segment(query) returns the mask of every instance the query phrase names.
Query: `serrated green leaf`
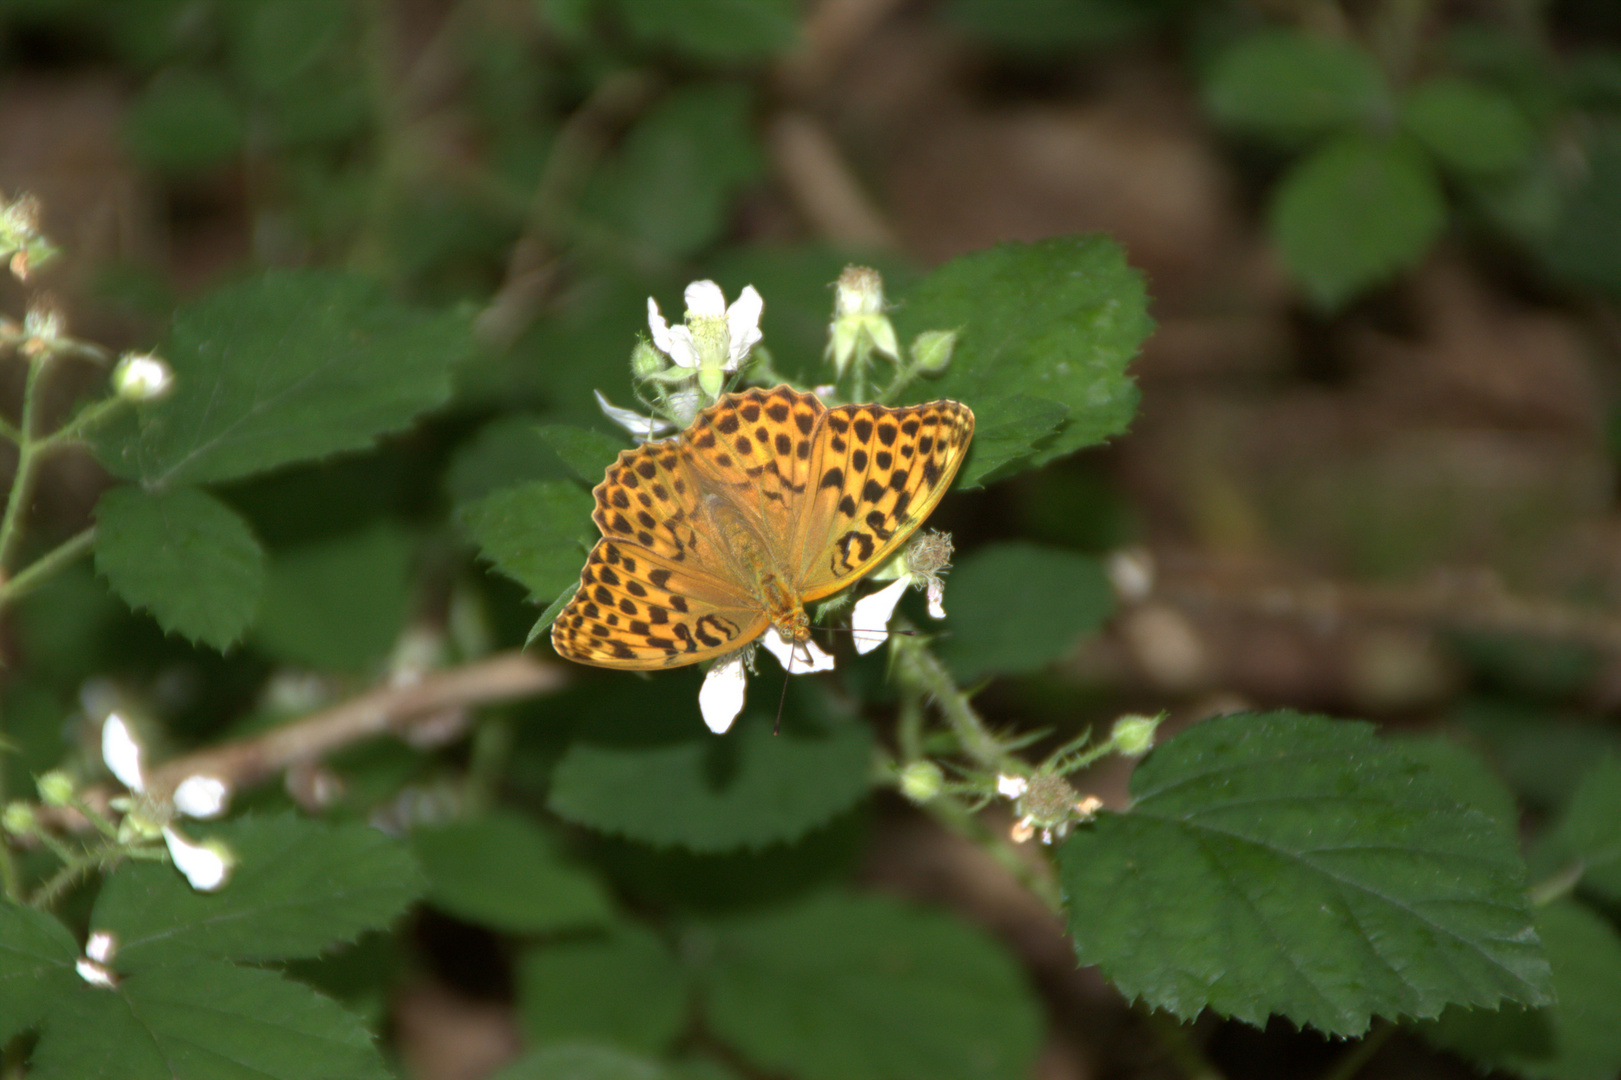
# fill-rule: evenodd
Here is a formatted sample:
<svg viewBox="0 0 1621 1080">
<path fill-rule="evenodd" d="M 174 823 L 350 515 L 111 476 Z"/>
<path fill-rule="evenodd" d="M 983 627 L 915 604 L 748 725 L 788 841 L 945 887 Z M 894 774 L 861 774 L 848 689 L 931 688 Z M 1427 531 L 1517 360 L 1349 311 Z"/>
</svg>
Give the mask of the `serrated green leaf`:
<svg viewBox="0 0 1621 1080">
<path fill-rule="evenodd" d="M 1083 636 L 1096 631 L 1113 612 L 1113 595 L 1097 558 L 1023 542 L 987 545 L 958 560 L 946 579 L 945 604 L 948 617 L 940 626 L 939 654 L 963 684 L 989 675 L 1031 673 L 1070 653 Z"/>
<path fill-rule="evenodd" d="M 220 165 L 237 154 L 247 129 L 242 107 L 218 77 L 177 66 L 156 76 L 133 102 L 124 120 L 124 141 L 137 161 L 172 174 L 194 172 Z"/>
<path fill-rule="evenodd" d="M 1058 402 L 1019 395 L 1013 396 L 974 403 L 975 429 L 972 442 L 972 453 L 957 481 L 962 488 L 978 487 L 982 480 L 1002 467 L 1034 453 L 1045 440 L 1067 420 L 1069 408 Z"/>
<path fill-rule="evenodd" d="M 969 1080 L 1028 1075 L 1040 1044 L 1043 1021 L 1019 967 L 982 933 L 944 915 L 915 909 L 882 898 L 830 895 L 788 909 L 715 926 L 712 957 L 704 973 L 708 1027 L 763 1071 L 817 1080 Z"/>
<path fill-rule="evenodd" d="M 753 95 L 747 84 L 736 82 L 691 86 L 673 93 L 645 114 L 625 136 L 619 155 L 582 199 L 580 218 L 574 225 L 583 242 L 638 264 L 687 257 L 720 238 L 734 194 L 762 174 L 763 160 L 752 124 Z M 679 4 L 635 4 L 638 11 L 668 11 Z M 626 352 L 633 339 L 625 337 Z"/>
<path fill-rule="evenodd" d="M 1509 97 L 1483 84 L 1451 76 L 1437 76 L 1415 87 L 1401 104 L 1402 125 L 1447 167 L 1470 173 L 1497 173 L 1525 165 L 1534 148 L 1535 134 L 1525 116 Z"/>
<path fill-rule="evenodd" d="M 563 461 L 577 478 L 587 485 L 594 486 L 603 481 L 606 470 L 627 447 L 624 441 L 596 431 L 565 425 L 550 425 L 539 428 L 539 436 Z"/>
<path fill-rule="evenodd" d="M 410 569 L 416 546 L 414 539 L 389 523 L 381 522 L 361 531 L 273 553 L 262 614 L 253 635 L 257 645 L 281 659 L 320 670 L 361 671 L 378 664 L 388 653 L 403 630 L 412 599 Z"/>
<path fill-rule="evenodd" d="M 1280 30 L 1246 35 L 1216 61 L 1204 90 L 1207 106 L 1218 121 L 1241 131 L 1292 142 L 1342 126 L 1376 123 L 1390 112 L 1390 89 L 1373 57 L 1350 42 L 1291 30 Z"/>
<path fill-rule="evenodd" d="M 1449 1008 L 1439 1021 L 1418 1027 L 1428 1039 L 1485 1067 L 1541 1080 L 1610 1080 L 1621 1071 L 1621 941 L 1612 925 L 1578 903 L 1562 901 L 1538 910 L 1536 924 L 1551 965 L 1556 1004 L 1534 1011 L 1509 1006 L 1499 1010 Z"/>
<path fill-rule="evenodd" d="M 444 489 L 453 504 L 467 503 L 502 489 L 530 481 L 567 479 L 570 472 L 541 437 L 539 419 L 532 413 L 512 413 L 495 418 L 455 451 L 446 469 Z"/>
<path fill-rule="evenodd" d="M 635 36 L 662 45 L 672 46 L 701 59 L 720 62 L 762 60 L 791 49 L 796 39 L 799 21 L 794 0 L 661 0 L 657 4 L 640 0 L 615 0 L 614 7 Z"/>
<path fill-rule="evenodd" d="M 385 296 L 374 282 L 332 271 L 272 271 L 259 278 L 217 290 L 177 311 L 165 355 L 176 377 L 169 396 L 113 417 L 95 440 L 98 457 L 115 475 L 140 479 L 148 488 L 234 479 L 292 463 L 370 447 L 379 436 L 405 427 L 415 416 L 448 400 L 451 368 L 470 350 L 470 339 L 462 318 L 413 310 Z"/>
<path fill-rule="evenodd" d="M 578 590 L 578 583 L 569 583 L 544 610 L 530 630 L 526 638 L 525 648 L 532 644 L 546 632 Z"/>
<path fill-rule="evenodd" d="M 1621 901 L 1621 757 L 1610 756 L 1600 760 L 1582 776 L 1550 840 L 1550 845 L 1559 857 L 1580 862 L 1582 886 L 1611 901 Z"/>
<path fill-rule="evenodd" d="M 423 891 L 425 882 L 405 846 L 373 828 L 358 824 L 329 826 L 287 815 L 268 818 L 244 818 L 205 832 L 204 826 L 188 826 L 188 832 L 217 837 L 232 850 L 238 862 L 228 885 L 214 893 L 194 892 L 171 866 L 140 862 L 122 864 L 108 877 L 97 899 L 91 925 L 117 933 L 119 971 L 133 971 L 186 953 L 260 962 L 316 955 L 333 943 L 353 940 L 361 931 L 383 928 Z"/>
<path fill-rule="evenodd" d="M 612 917 L 610 901 L 595 876 L 563 860 L 553 841 L 530 820 L 514 814 L 497 813 L 413 832 L 410 842 L 429 880 L 429 899 L 434 905 L 454 915 L 500 930 L 518 933 L 536 933 L 606 925 Z"/>
<path fill-rule="evenodd" d="M 1105 814 L 1073 834 L 1058 852 L 1071 936 L 1082 964 L 1095 964 L 1125 995 L 1189 1018 L 1207 1007 L 1259 1026 L 1272 1013 L 1332 1035 L 1361 1035 L 1373 1016 L 1433 1018 L 1448 1004 L 1546 1003 L 1550 980 L 1524 895 L 1523 868 L 1508 836 L 1481 812 L 1458 806 L 1446 781 L 1374 738 L 1370 725 L 1282 713 L 1230 715 L 1197 725 L 1156 748 L 1132 776 L 1133 807 L 1127 814 Z"/>
<path fill-rule="evenodd" d="M 1447 737 L 1435 735 L 1397 739 L 1396 744 L 1403 755 L 1428 766 L 1447 787 L 1452 796 L 1459 804 L 1477 809 L 1493 820 L 1507 836 L 1517 837 L 1520 813 L 1512 792 L 1474 751 Z"/>
<path fill-rule="evenodd" d="M 82 1080 L 87 1077 L 117 1077 L 121 1080 L 307 1080 L 313 1076 L 341 1080 L 388 1080 L 390 1075 L 365 1028 L 339 1005 L 272 972 L 203 959 L 188 963 L 158 966 L 123 978 L 112 990 L 84 985 L 54 1013 L 36 1049 L 30 1076 L 36 1080 Z"/>
<path fill-rule="evenodd" d="M 1278 186 L 1270 212 L 1270 228 L 1291 270 L 1314 301 L 1328 309 L 1340 305 L 1360 291 L 1385 280 L 1417 262 L 1437 239 L 1446 222 L 1446 207 L 1438 180 L 1428 163 L 1406 145 L 1353 135 L 1333 140 L 1297 164 Z"/>
<path fill-rule="evenodd" d="M 628 923 L 604 938 L 564 941 L 531 948 L 520 959 L 516 975 L 518 1010 L 527 1040 L 536 1045 L 578 1041 L 600 1041 L 630 1050 L 655 1053 L 667 1048 L 684 1027 L 690 1003 L 685 972 L 667 947 L 648 930 Z"/>
<path fill-rule="evenodd" d="M 568 820 L 653 845 L 684 847 L 697 852 L 719 852 L 792 841 L 854 805 L 868 791 L 871 737 L 866 726 L 844 722 L 812 736 L 788 730 L 773 736 L 770 724 L 747 716 L 724 738 L 717 739 L 700 728 L 695 697 L 672 707 L 675 714 L 690 710 L 684 721 L 694 733 L 682 741 L 649 746 L 602 745 L 576 740 L 554 769 L 548 807 Z"/>
<path fill-rule="evenodd" d="M 538 481 L 506 489 L 457 508 L 457 521 L 499 571 L 525 587 L 536 600 L 547 600 L 578 583 L 586 551 L 598 534 L 590 519 L 593 503 L 591 496 L 574 484 L 561 481 Z"/>
<path fill-rule="evenodd" d="M 149 610 L 163 629 L 222 651 L 239 640 L 257 613 L 265 584 L 265 555 L 247 522 L 228 506 L 201 490 L 185 487 L 150 493 L 132 484 L 107 490 L 97 504 L 96 568 L 132 608 Z"/>
<path fill-rule="evenodd" d="M 908 389 L 910 399 L 951 398 L 973 407 L 1018 396 L 1054 402 L 1069 410 L 1067 422 L 1020 466 L 1032 468 L 1123 432 L 1136 412 L 1139 393 L 1125 370 L 1151 328 L 1142 278 L 1127 266 L 1119 247 L 1106 237 L 1056 238 L 1032 244 L 1005 244 L 957 259 L 936 270 L 906 296 L 894 316 L 902 341 L 928 329 L 962 329 L 949 370 L 938 380 L 925 380 Z M 964 469 L 977 476 L 973 449 Z"/>
<path fill-rule="evenodd" d="M 73 970 L 80 951 L 71 933 L 51 915 L 0 899 L 0 1046 L 52 1013 L 82 982 Z"/>
<path fill-rule="evenodd" d="M 537 1048 L 512 1061 L 491 1076 L 489 1080 L 675 1080 L 662 1064 L 624 1051 L 616 1047 L 586 1043 Z"/>
</svg>

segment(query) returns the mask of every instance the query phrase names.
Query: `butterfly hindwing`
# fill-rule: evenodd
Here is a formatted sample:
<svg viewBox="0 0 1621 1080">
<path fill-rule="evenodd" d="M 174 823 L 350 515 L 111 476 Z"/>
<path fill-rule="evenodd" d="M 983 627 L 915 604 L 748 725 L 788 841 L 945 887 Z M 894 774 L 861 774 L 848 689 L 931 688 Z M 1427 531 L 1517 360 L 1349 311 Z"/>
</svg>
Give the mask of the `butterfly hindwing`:
<svg viewBox="0 0 1621 1080">
<path fill-rule="evenodd" d="M 733 651 L 764 632 L 767 621 L 763 609 L 722 580 L 698 568 L 676 562 L 636 544 L 605 537 L 594 546 L 581 573 L 580 588 L 552 625 L 552 642 L 559 655 L 582 663 L 633 669 L 653 669 L 697 662 Z"/>
<path fill-rule="evenodd" d="M 893 555 L 927 517 L 951 483 L 965 455 L 973 429 L 973 412 L 957 402 L 943 400 L 921 405 L 895 409 L 874 405 L 847 405 L 827 411 L 816 447 L 812 496 L 801 515 L 797 540 L 801 570 L 800 590 L 802 601 L 819 599 L 840 590 Z"/>
</svg>

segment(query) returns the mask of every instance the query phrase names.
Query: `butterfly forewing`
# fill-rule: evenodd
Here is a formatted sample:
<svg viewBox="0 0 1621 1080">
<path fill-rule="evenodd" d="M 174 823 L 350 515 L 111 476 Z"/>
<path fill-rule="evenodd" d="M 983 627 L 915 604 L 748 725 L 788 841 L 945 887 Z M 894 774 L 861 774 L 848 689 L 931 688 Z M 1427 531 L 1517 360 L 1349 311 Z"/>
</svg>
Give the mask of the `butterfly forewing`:
<svg viewBox="0 0 1621 1080">
<path fill-rule="evenodd" d="M 778 554 L 785 552 L 805 503 L 813 463 L 818 425 L 827 410 L 815 396 L 780 386 L 769 391 L 756 389 L 722 398 L 718 404 L 700 413 L 684 437 L 692 451 L 689 460 L 702 485 L 723 497 L 740 512 L 759 538 Z"/>
<path fill-rule="evenodd" d="M 823 419 L 823 431 L 816 443 L 811 496 L 801 516 L 796 540 L 801 576 L 799 587 L 802 601 L 815 600 L 841 590 L 893 555 L 928 516 L 952 481 L 966 453 L 973 429 L 973 413 L 959 402 L 943 401 L 896 409 L 873 405 L 850 405 L 829 410 Z"/>
</svg>

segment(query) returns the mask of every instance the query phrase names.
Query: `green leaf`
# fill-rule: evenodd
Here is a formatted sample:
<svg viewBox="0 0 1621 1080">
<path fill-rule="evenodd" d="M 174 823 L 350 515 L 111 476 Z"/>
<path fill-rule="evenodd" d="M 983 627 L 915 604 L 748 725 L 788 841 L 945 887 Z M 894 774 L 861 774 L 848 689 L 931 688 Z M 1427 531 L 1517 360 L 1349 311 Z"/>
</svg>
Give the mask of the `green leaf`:
<svg viewBox="0 0 1621 1080">
<path fill-rule="evenodd" d="M 533 480 L 566 479 L 571 473 L 543 439 L 536 414 L 510 413 L 492 420 L 456 450 L 446 470 L 444 488 L 452 503 L 467 503 L 502 489 Z"/>
<path fill-rule="evenodd" d="M 556 598 L 547 606 L 530 630 L 525 641 L 525 647 L 531 645 L 546 632 L 578 590 L 579 582 L 573 582 L 563 588 Z"/>
<path fill-rule="evenodd" d="M 519 1013 L 527 1039 L 534 1045 L 574 1041 L 600 1041 L 631 1050 L 655 1053 L 667 1047 L 684 1028 L 690 1003 L 686 974 L 668 948 L 648 930 L 627 923 L 605 938 L 563 941 L 529 949 L 520 960 L 516 976 Z"/>
<path fill-rule="evenodd" d="M 1621 901 L 1621 757 L 1609 756 L 1600 760 L 1582 776 L 1550 840 L 1550 845 L 1557 854 L 1567 860 L 1579 861 L 1582 873 L 1581 884 L 1611 902 Z"/>
<path fill-rule="evenodd" d="M 1499 173 L 1526 164 L 1534 148 L 1535 134 L 1524 115 L 1509 97 L 1480 83 L 1451 76 L 1437 76 L 1415 87 L 1402 103 L 1401 116 L 1403 126 L 1447 167 L 1468 173 Z"/>
<path fill-rule="evenodd" d="M 745 83 L 697 85 L 675 92 L 641 118 L 625 137 L 620 154 L 603 172 L 602 179 L 585 194 L 582 219 L 575 224 L 587 242 L 603 245 L 613 254 L 637 264 L 658 263 L 691 255 L 720 238 L 735 193 L 759 177 L 764 165 L 752 124 L 753 95 Z M 652 12 L 676 9 L 679 3 L 638 4 L 636 9 Z M 625 350 L 629 349 L 633 327 L 625 327 Z"/>
<path fill-rule="evenodd" d="M 975 428 L 972 444 L 972 453 L 957 481 L 963 489 L 979 486 L 985 477 L 1011 462 L 1027 457 L 1068 419 L 1069 408 L 1058 402 L 1018 395 L 983 402 L 975 410 Z"/>
<path fill-rule="evenodd" d="M 1480 811 L 1490 818 L 1512 839 L 1518 836 L 1520 812 L 1513 793 L 1474 751 L 1445 736 L 1403 737 L 1395 742 L 1403 755 L 1429 767 L 1438 779 L 1446 785 L 1454 801 Z"/>
<path fill-rule="evenodd" d="M 1030 1075 L 1045 1023 L 1017 964 L 981 932 L 945 915 L 914 909 L 883 898 L 830 895 L 790 909 L 722 924 L 714 929 L 713 957 L 705 973 L 708 1027 L 762 1071 L 818 1080 L 969 1080 Z"/>
<path fill-rule="evenodd" d="M 106 490 L 97 504 L 96 568 L 132 608 L 149 610 L 163 629 L 222 651 L 238 641 L 256 616 L 265 583 L 265 555 L 246 520 L 217 499 L 198 489 L 186 487 L 151 493 L 131 484 Z"/>
<path fill-rule="evenodd" d="M 524 586 L 537 601 L 545 601 L 578 584 L 587 549 L 598 535 L 589 518 L 594 505 L 591 496 L 568 481 L 536 481 L 500 491 L 457 508 L 457 521 L 499 571 Z"/>
<path fill-rule="evenodd" d="M 228 884 L 216 893 L 194 892 L 172 866 L 141 862 L 122 863 L 106 880 L 95 905 L 92 925 L 118 934 L 118 969 L 132 971 L 184 952 L 225 958 L 264 961 L 315 955 L 335 942 L 353 940 L 361 931 L 386 927 L 424 888 L 422 877 L 405 846 L 375 829 L 358 824 L 328 826 L 287 815 L 271 818 L 244 818 L 208 831 L 232 850 L 238 862 Z"/>
<path fill-rule="evenodd" d="M 1204 89 L 1207 106 L 1218 121 L 1241 131 L 1292 143 L 1329 130 L 1356 124 L 1375 124 L 1390 112 L 1390 90 L 1379 67 L 1369 54 L 1349 42 L 1291 30 L 1280 30 L 1248 35 L 1217 59 Z"/>
<path fill-rule="evenodd" d="M 631 1054 L 612 1046 L 581 1043 L 537 1048 L 512 1061 L 491 1076 L 490 1080 L 678 1080 L 660 1063 Z"/>
<path fill-rule="evenodd" d="M 571 744 L 554 770 L 548 807 L 567 820 L 657 846 L 678 845 L 697 852 L 718 852 L 791 841 L 854 805 L 868 792 L 871 737 L 865 725 L 845 722 L 813 735 L 786 729 L 779 737 L 763 719 L 746 717 L 725 737 L 717 738 L 702 730 L 695 697 L 672 700 L 668 724 L 685 723 L 694 734 L 682 741 L 649 746 L 603 745 L 579 740 Z"/>
<path fill-rule="evenodd" d="M 990 675 L 1031 673 L 1070 653 L 1082 637 L 1096 631 L 1113 612 L 1113 596 L 1098 559 L 1021 541 L 988 545 L 959 560 L 946 578 L 945 603 L 947 614 L 937 652 L 963 684 Z"/>
<path fill-rule="evenodd" d="M 169 173 L 192 173 L 223 164 L 239 151 L 247 129 L 241 106 L 217 76 L 176 67 L 153 78 L 132 104 L 124 120 L 124 140 L 134 157 L 141 163 Z"/>
<path fill-rule="evenodd" d="M 1430 1018 L 1449 1005 L 1545 1004 L 1550 996 L 1549 976 L 1524 897 L 1523 867 L 1506 832 L 1479 811 L 1457 805 L 1448 782 L 1375 739 L 1370 725 L 1282 713 L 1233 715 L 1201 723 L 1154 749 L 1131 777 L 1132 812 L 1105 815 L 1073 834 L 1058 853 L 1070 933 L 1082 964 L 1094 964 L 1129 997 L 1189 1019 L 1207 1007 L 1258 1026 L 1274 1013 L 1334 1036 L 1363 1034 L 1373 1016 Z"/>
<path fill-rule="evenodd" d="M 934 272 L 905 297 L 895 314 L 901 339 L 908 341 L 926 329 L 962 329 L 950 368 L 941 378 L 913 385 L 908 395 L 918 400 L 943 397 L 961 401 L 999 426 L 1004 418 L 1028 414 L 1030 398 L 1054 402 L 1068 410 L 1068 421 L 1034 453 L 1020 461 L 1021 467 L 1035 467 L 1123 432 L 1137 410 L 1138 391 L 1124 371 L 1151 328 L 1142 280 L 1126 263 L 1119 247 L 1106 237 L 1057 238 L 1032 244 L 1005 244 L 954 260 Z M 976 447 L 964 468 L 971 477 L 984 475 L 975 463 Z"/>
<path fill-rule="evenodd" d="M 404 626 L 412 598 L 411 566 L 416 546 L 414 539 L 389 523 L 380 522 L 364 530 L 273 554 L 263 612 L 253 637 L 262 648 L 282 659 L 319 670 L 362 671 L 380 662 L 392 648 Z"/>
<path fill-rule="evenodd" d="M 1425 160 L 1403 144 L 1348 135 L 1326 145 L 1295 166 L 1277 187 L 1270 213 L 1270 227 L 1288 265 L 1313 300 L 1326 308 L 1336 307 L 1363 290 L 1418 262 L 1437 238 L 1446 222 L 1446 209 L 1439 183 Z"/>
<path fill-rule="evenodd" d="M 563 460 L 575 477 L 591 487 L 603 481 L 606 470 L 626 447 L 624 440 L 615 438 L 596 431 L 564 425 L 548 425 L 539 429 L 540 438 Z"/>
<path fill-rule="evenodd" d="M 380 435 L 405 428 L 416 415 L 444 403 L 450 392 L 449 369 L 469 351 L 470 341 L 462 318 L 416 311 L 387 298 L 375 283 L 336 272 L 272 271 L 254 280 L 219 289 L 177 311 L 165 357 L 174 369 L 176 384 L 168 397 L 116 416 L 106 424 L 95 446 L 101 462 L 118 476 L 139 477 L 148 488 L 235 479 L 284 465 L 371 446 Z"/>
<path fill-rule="evenodd" d="M 73 968 L 79 957 L 79 948 L 72 935 L 60 922 L 47 914 L 0 899 L 0 1045 L 53 1013 L 75 988 L 84 984 Z"/>
<path fill-rule="evenodd" d="M 798 14 L 794 0 L 660 0 L 655 4 L 640 0 L 614 0 L 620 18 L 638 38 L 677 49 L 698 58 L 720 63 L 767 59 L 792 49 L 797 38 Z"/>
<path fill-rule="evenodd" d="M 344 3 L 308 5 L 273 3 L 244 4 L 234 20 L 237 67 L 247 85 L 259 92 L 284 90 L 297 81 L 313 78 L 312 69 L 334 52 L 350 19 L 352 9 Z"/>
<path fill-rule="evenodd" d="M 55 1012 L 36 1050 L 30 1077 L 34 1080 L 80 1080 L 87 1077 L 117 1077 L 121 1080 L 306 1080 L 312 1076 L 346 1080 L 386 1080 L 390 1075 L 363 1024 L 335 1003 L 272 972 L 201 959 L 190 963 L 160 966 L 125 977 L 112 990 L 85 985 Z"/>
<path fill-rule="evenodd" d="M 1473 1060 L 1483 1068 L 1503 1070 L 1519 1076 L 1552 1080 L 1611 1080 L 1621 1069 L 1621 941 L 1612 925 L 1578 903 L 1562 901 L 1538 910 L 1536 924 L 1551 965 L 1556 1003 L 1534 1012 L 1512 1006 L 1497 1010 L 1449 1008 L 1439 1021 L 1418 1028 L 1430 1041 Z"/>
<path fill-rule="evenodd" d="M 414 831 L 410 842 L 429 880 L 429 900 L 436 906 L 459 917 L 508 932 L 535 933 L 605 925 L 612 917 L 611 905 L 597 877 L 564 861 L 554 842 L 529 819 L 510 813 L 497 814 Z"/>
</svg>

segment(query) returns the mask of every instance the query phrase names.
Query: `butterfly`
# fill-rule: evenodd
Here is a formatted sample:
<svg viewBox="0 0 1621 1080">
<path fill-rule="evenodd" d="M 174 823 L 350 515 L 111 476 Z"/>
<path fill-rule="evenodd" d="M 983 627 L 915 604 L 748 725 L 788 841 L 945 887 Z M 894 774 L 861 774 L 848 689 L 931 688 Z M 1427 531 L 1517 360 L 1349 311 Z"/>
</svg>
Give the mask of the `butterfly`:
<svg viewBox="0 0 1621 1080">
<path fill-rule="evenodd" d="M 558 655 L 581 663 L 625 669 L 655 669 L 689 664 L 732 653 L 774 627 L 784 640 L 802 644 L 811 636 L 803 605 L 845 589 L 896 553 L 933 509 L 951 483 L 967 451 L 975 420 L 968 407 L 948 399 L 899 409 L 870 404 L 826 408 L 815 395 L 780 386 L 724 395 L 677 436 L 622 451 L 595 488 L 593 520 L 603 535 L 588 555 L 578 590 L 553 623 L 551 638 Z"/>
</svg>

